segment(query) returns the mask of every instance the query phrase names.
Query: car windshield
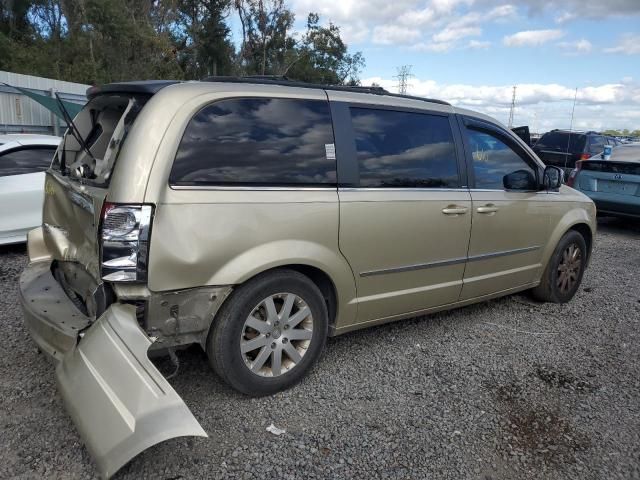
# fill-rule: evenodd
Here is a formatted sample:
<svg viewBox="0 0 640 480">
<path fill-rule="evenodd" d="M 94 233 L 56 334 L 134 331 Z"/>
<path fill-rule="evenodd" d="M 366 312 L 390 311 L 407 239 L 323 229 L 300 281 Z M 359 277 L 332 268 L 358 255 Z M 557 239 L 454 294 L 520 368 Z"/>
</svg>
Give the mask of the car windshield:
<svg viewBox="0 0 640 480">
<path fill-rule="evenodd" d="M 540 149 L 545 149 L 561 151 L 567 151 L 574 153 L 582 152 L 584 149 L 586 136 L 582 134 L 566 132 L 549 132 L 544 134 L 536 144 L 536 147 Z"/>
</svg>

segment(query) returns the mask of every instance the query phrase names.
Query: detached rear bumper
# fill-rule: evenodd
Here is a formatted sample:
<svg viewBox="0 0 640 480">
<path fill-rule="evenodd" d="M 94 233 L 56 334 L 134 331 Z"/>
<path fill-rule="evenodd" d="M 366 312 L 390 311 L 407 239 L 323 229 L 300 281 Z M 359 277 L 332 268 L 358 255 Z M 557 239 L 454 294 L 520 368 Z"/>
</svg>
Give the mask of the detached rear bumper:
<svg viewBox="0 0 640 480">
<path fill-rule="evenodd" d="M 182 400 L 147 357 L 147 351 L 152 341 L 138 325 L 134 306 L 116 303 L 110 306 L 100 318 L 93 322 L 76 308 L 52 275 L 49 259 L 29 264 L 20 278 L 20 294 L 26 325 L 35 342 L 56 363 L 56 377 L 66 407 L 96 464 L 100 475 L 108 478 L 135 456 L 152 445 L 177 436 L 207 436 Z"/>
</svg>

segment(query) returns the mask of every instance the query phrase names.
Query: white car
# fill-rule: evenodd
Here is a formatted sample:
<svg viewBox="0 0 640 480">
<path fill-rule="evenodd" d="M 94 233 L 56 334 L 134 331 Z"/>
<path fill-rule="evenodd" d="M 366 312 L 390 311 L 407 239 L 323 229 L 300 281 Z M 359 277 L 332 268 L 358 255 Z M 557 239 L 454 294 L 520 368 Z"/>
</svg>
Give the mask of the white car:
<svg viewBox="0 0 640 480">
<path fill-rule="evenodd" d="M 53 156 L 61 140 L 59 137 L 46 135 L 16 134 L 0 135 L 0 245 L 25 242 L 27 232 L 42 224 L 42 206 L 43 202 L 45 170 L 49 168 Z"/>
</svg>

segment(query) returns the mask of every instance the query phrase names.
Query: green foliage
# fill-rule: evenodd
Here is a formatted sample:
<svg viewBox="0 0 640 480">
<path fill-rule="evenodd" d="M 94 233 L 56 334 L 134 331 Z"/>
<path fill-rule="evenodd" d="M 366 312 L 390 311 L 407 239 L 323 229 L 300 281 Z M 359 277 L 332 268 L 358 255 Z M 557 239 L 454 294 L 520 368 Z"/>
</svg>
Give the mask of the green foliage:
<svg viewBox="0 0 640 480">
<path fill-rule="evenodd" d="M 350 55 L 347 51 L 347 47 L 341 39 L 339 28 L 332 23 L 325 27 L 320 26 L 318 14 L 310 13 L 307 22 L 307 30 L 296 52 L 296 56 L 283 73 L 291 78 L 314 83 L 327 84 L 341 84 L 345 83 L 354 85 L 358 83 L 357 75 L 364 66 L 364 58 L 360 52 Z"/>
<path fill-rule="evenodd" d="M 309 14 L 306 33 L 299 40 L 293 36 L 294 15 L 281 0 L 0 0 L 0 69 L 10 71 L 90 84 L 153 78 L 197 79 L 211 75 L 286 75 L 291 78 L 320 83 L 358 83 L 357 75 L 365 63 L 360 53 L 350 54 L 340 36 L 339 28 L 331 23 L 322 27 L 317 14 Z M 242 41 L 237 52 L 231 40 L 228 16 L 237 13 L 242 29 Z"/>
<path fill-rule="evenodd" d="M 631 131 L 627 129 L 619 130 L 607 129 L 609 130 L 604 130 L 602 133 L 606 135 L 617 136 L 623 136 L 640 137 L 640 129 L 635 130 Z"/>
</svg>

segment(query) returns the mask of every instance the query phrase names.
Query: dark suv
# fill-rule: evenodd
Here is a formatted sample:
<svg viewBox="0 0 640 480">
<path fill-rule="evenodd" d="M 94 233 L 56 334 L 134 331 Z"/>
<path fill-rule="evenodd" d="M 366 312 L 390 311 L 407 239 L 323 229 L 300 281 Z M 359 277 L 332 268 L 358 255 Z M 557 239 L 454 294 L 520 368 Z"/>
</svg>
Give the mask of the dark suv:
<svg viewBox="0 0 640 480">
<path fill-rule="evenodd" d="M 553 165 L 569 170 L 574 169 L 576 160 L 582 160 L 587 159 L 603 151 L 605 145 L 609 144 L 607 137 L 594 131 L 580 132 L 556 129 L 546 133 L 540 138 L 533 148 L 534 151 L 543 162 L 547 165 Z"/>
</svg>

